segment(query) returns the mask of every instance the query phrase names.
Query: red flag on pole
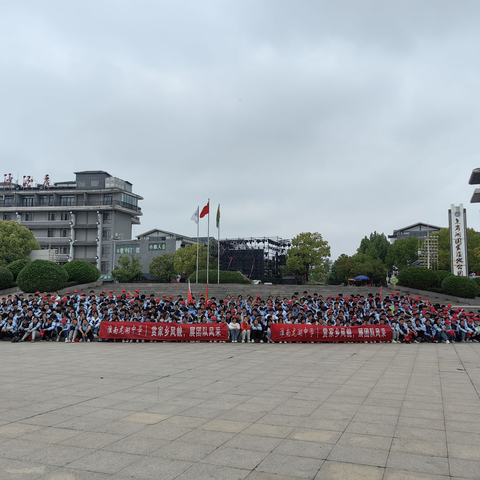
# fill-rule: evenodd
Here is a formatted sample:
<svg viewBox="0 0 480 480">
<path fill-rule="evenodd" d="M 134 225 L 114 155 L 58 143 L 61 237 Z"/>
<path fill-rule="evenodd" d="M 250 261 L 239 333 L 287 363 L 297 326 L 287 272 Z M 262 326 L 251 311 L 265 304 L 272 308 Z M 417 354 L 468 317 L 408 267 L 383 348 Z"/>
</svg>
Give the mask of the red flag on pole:
<svg viewBox="0 0 480 480">
<path fill-rule="evenodd" d="M 202 218 L 208 214 L 209 214 L 209 202 L 207 202 L 207 203 L 203 208 L 200 214 L 200 218 Z"/>
<path fill-rule="evenodd" d="M 188 284 L 187 302 L 187 306 L 193 303 L 193 297 L 191 292 L 190 281 L 189 279 Z"/>
</svg>

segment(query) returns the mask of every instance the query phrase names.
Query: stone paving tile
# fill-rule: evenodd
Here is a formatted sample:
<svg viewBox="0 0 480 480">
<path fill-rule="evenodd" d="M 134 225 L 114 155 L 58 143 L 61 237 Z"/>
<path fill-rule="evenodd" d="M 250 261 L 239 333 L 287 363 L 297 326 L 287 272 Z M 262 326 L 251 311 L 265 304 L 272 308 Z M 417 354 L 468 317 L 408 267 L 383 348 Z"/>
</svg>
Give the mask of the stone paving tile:
<svg viewBox="0 0 480 480">
<path fill-rule="evenodd" d="M 314 480 L 382 480 L 384 473 L 384 469 L 377 467 L 331 461 L 327 460 L 322 466 Z"/>
<path fill-rule="evenodd" d="M 172 480 L 176 478 L 191 467 L 194 463 L 190 462 L 174 460 L 160 457 L 147 456 L 129 465 L 118 473 L 120 475 L 126 477 L 132 477 L 136 479 L 153 479 Z"/>
<path fill-rule="evenodd" d="M 459 459 L 452 459 L 452 457 L 449 461 L 450 469 L 450 474 L 454 477 L 459 477 L 471 479 L 478 479 L 480 476 L 479 474 L 480 470 L 480 461 L 469 460 Z"/>
<path fill-rule="evenodd" d="M 443 457 L 447 457 L 447 446 L 446 442 L 437 442 L 431 441 L 427 442 L 419 440 L 415 440 L 403 438 L 394 438 L 391 447 L 391 452 L 416 454 Z M 450 452 L 450 444 L 449 446 L 449 454 Z"/>
<path fill-rule="evenodd" d="M 384 475 L 383 480 L 450 480 L 450 479 L 454 480 L 453 477 L 448 476 L 431 474 L 427 474 L 416 472 L 406 471 L 387 468 Z"/>
<path fill-rule="evenodd" d="M 391 452 L 388 458 L 387 467 L 399 470 L 413 471 L 421 473 L 443 475 L 449 475 L 449 470 L 448 459 L 443 457 L 436 457 L 432 456 L 402 453 Z"/>
<path fill-rule="evenodd" d="M 328 456 L 328 460 L 347 463 L 351 463 L 381 467 L 385 467 L 387 462 L 388 455 L 388 451 L 384 450 L 377 450 L 368 448 L 345 446 L 337 444 Z"/>
<path fill-rule="evenodd" d="M 201 462 L 217 465 L 241 469 L 253 470 L 268 454 L 267 452 L 225 447 L 224 446 L 217 449 L 212 453 L 203 458 Z"/>
<path fill-rule="evenodd" d="M 323 460 L 305 457 L 300 457 L 289 455 L 282 455 L 271 453 L 260 464 L 257 468 L 257 470 L 264 472 L 276 474 L 285 474 L 288 476 L 294 476 L 302 478 L 313 479 L 317 474 L 323 463 Z"/>
<path fill-rule="evenodd" d="M 243 480 L 250 474 L 250 470 L 233 468 L 203 463 L 197 463 L 185 472 L 177 477 L 176 480 Z M 155 479 L 159 477 L 151 477 Z"/>
</svg>

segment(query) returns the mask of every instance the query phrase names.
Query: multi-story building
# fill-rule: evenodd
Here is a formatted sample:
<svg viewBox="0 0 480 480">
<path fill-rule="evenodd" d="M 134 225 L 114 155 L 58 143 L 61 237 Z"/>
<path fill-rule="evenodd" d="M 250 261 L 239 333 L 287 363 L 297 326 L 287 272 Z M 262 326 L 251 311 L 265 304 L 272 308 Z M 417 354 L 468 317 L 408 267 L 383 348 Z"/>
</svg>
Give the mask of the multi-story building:
<svg viewBox="0 0 480 480">
<path fill-rule="evenodd" d="M 394 230 L 393 234 L 388 236 L 391 243 L 395 242 L 395 240 L 405 239 L 413 237 L 416 238 L 428 238 L 430 234 L 440 231 L 441 227 L 436 226 L 419 222 L 397 230 Z"/>
<path fill-rule="evenodd" d="M 131 183 L 112 176 L 105 171 L 84 171 L 75 173 L 75 181 L 59 182 L 50 186 L 48 182 L 31 186 L 33 182 L 25 182 L 21 185 L 13 182 L 11 177 L 0 185 L 0 218 L 4 220 L 12 220 L 22 224 L 31 230 L 42 249 L 55 250 L 55 261 L 62 264 L 72 260 L 84 260 L 96 265 L 104 275 L 110 274 L 113 267 L 115 241 L 132 239 L 132 224 L 140 224 L 141 209 L 138 204 L 142 197 L 133 193 Z"/>
</svg>

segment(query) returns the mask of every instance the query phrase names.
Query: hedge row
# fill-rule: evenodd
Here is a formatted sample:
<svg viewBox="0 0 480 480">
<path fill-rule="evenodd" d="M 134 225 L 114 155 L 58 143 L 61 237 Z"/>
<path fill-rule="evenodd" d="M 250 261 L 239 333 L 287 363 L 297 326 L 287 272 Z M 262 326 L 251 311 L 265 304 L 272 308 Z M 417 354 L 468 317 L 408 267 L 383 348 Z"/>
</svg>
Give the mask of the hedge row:
<svg viewBox="0 0 480 480">
<path fill-rule="evenodd" d="M 464 298 L 475 298 L 480 292 L 480 284 L 466 277 L 455 276 L 451 272 L 445 271 L 433 271 L 423 267 L 407 267 L 399 272 L 398 279 L 398 284 L 405 287 L 431 291 L 435 291 Z"/>
<path fill-rule="evenodd" d="M 68 285 L 72 285 L 94 282 L 100 277 L 100 271 L 93 265 L 84 261 L 73 261 L 61 266 L 53 262 L 44 260 L 36 260 L 32 262 L 28 259 L 23 259 L 12 262 L 5 268 L 0 268 L 0 289 L 8 288 L 14 285 L 14 280 L 19 288 L 26 293 L 50 291 L 49 292 L 60 290 Z"/>
</svg>

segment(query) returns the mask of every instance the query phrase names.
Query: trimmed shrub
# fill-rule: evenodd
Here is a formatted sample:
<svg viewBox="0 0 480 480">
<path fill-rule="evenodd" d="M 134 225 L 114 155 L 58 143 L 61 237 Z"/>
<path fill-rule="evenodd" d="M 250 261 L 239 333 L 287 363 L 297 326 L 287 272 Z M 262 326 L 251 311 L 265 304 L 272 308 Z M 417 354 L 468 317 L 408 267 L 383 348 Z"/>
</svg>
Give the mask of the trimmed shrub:
<svg viewBox="0 0 480 480">
<path fill-rule="evenodd" d="M 220 271 L 220 283 L 229 283 L 248 284 L 252 284 L 251 280 L 244 277 L 240 272 L 234 271 Z M 206 275 L 206 270 L 198 270 L 198 283 L 206 283 L 207 280 Z M 209 283 L 217 283 L 217 270 L 209 270 Z M 194 272 L 188 277 L 190 280 L 190 282 L 195 282 L 196 277 L 196 273 Z"/>
<path fill-rule="evenodd" d="M 456 296 L 464 298 L 475 298 L 479 293 L 480 289 L 476 282 L 466 277 L 458 276 L 451 276 L 445 278 L 442 283 L 442 291 L 447 294 Z"/>
<path fill-rule="evenodd" d="M 437 276 L 440 282 L 440 284 L 442 283 L 444 279 L 450 276 L 454 276 L 454 274 L 449 271 L 445 270 L 438 270 L 434 272 Z"/>
<path fill-rule="evenodd" d="M 398 285 L 405 287 L 423 290 L 430 290 L 440 288 L 440 282 L 438 277 L 434 271 L 423 267 L 408 267 L 401 270 L 398 275 Z"/>
<path fill-rule="evenodd" d="M 12 287 L 14 283 L 14 279 L 12 274 L 8 269 L 4 267 L 0 267 L 0 290 L 5 289 Z"/>
<path fill-rule="evenodd" d="M 31 262 L 31 260 L 27 258 L 23 259 L 20 259 L 12 262 L 5 267 L 12 273 L 15 282 L 16 278 L 17 280 L 18 275 L 23 268 Z"/>
<path fill-rule="evenodd" d="M 100 276 L 100 272 L 97 267 L 90 263 L 85 261 L 75 260 L 64 264 L 63 267 L 68 273 L 68 283 L 73 282 L 76 284 L 82 284 L 86 283 L 95 282 Z"/>
<path fill-rule="evenodd" d="M 479 277 L 472 278 L 472 282 L 473 280 L 480 288 L 480 277 Z"/>
<path fill-rule="evenodd" d="M 44 260 L 35 260 L 31 262 L 21 270 L 17 278 L 17 285 L 24 293 L 32 293 L 38 291 L 45 292 L 43 291 L 51 292 L 59 290 L 66 286 L 68 275 L 67 271 L 61 266 L 53 262 Z"/>
</svg>

